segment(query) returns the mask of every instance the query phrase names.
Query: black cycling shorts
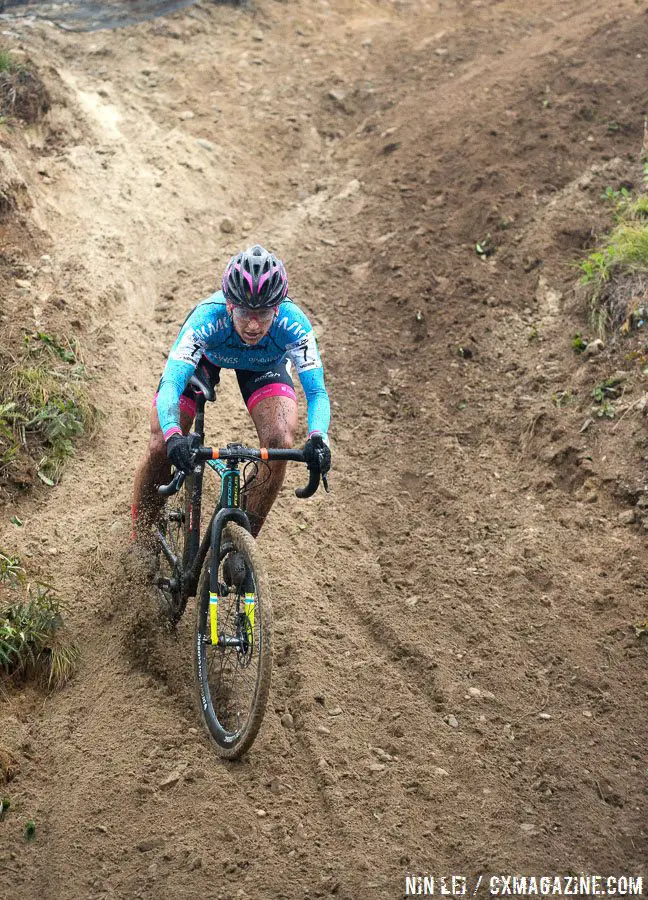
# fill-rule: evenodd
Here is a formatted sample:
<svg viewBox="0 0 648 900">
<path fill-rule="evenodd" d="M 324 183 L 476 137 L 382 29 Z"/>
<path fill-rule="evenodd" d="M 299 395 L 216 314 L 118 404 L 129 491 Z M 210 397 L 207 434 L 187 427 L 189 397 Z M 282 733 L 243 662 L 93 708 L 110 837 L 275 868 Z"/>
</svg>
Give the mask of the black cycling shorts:
<svg viewBox="0 0 648 900">
<path fill-rule="evenodd" d="M 291 399 L 296 402 L 296 397 L 293 381 L 289 371 L 290 363 L 284 358 L 272 366 L 269 370 L 262 372 L 247 370 L 235 370 L 241 393 L 250 413 L 259 401 L 272 396 L 283 396 Z M 196 368 L 196 374 L 200 380 L 204 381 L 212 388 L 219 384 L 221 368 L 212 363 L 204 355 Z M 189 383 L 180 398 L 180 408 L 193 417 L 195 413 L 197 390 Z"/>
</svg>

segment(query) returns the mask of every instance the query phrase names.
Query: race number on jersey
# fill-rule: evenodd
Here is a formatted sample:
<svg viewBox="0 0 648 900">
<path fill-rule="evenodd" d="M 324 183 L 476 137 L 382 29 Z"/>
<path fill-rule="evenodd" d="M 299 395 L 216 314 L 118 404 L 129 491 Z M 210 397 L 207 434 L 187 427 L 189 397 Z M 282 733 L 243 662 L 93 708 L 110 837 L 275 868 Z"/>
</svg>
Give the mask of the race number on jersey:
<svg viewBox="0 0 648 900">
<path fill-rule="evenodd" d="M 205 342 L 201 335 L 191 328 L 188 328 L 182 335 L 173 349 L 170 354 L 170 358 L 178 361 L 197 365 L 203 353 Z"/>
<path fill-rule="evenodd" d="M 312 330 L 297 341 L 286 346 L 286 352 L 290 360 L 298 373 L 308 371 L 322 367 L 322 363 L 317 348 L 314 333 Z"/>
</svg>

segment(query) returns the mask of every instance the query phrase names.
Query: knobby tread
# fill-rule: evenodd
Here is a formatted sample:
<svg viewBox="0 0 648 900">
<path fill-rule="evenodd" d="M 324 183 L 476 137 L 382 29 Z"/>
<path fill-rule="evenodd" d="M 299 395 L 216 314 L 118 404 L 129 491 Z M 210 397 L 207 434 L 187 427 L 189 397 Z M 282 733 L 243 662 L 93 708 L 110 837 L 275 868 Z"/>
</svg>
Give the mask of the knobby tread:
<svg viewBox="0 0 648 900">
<path fill-rule="evenodd" d="M 201 574 L 198 592 L 199 601 L 196 608 L 196 631 L 194 643 L 194 671 L 196 690 L 195 695 L 198 708 L 203 721 L 213 738 L 219 755 L 227 759 L 236 759 L 245 754 L 255 740 L 263 719 L 271 684 L 272 662 L 271 599 L 269 581 L 257 543 L 245 529 L 231 521 L 224 529 L 222 546 L 229 546 L 243 554 L 252 570 L 256 587 L 257 607 L 255 615 L 260 616 L 261 644 L 259 650 L 258 675 L 253 707 L 246 726 L 236 743 L 225 745 L 221 742 L 215 724 L 203 708 L 200 696 L 201 685 L 198 667 L 198 641 L 201 629 L 200 624 L 208 617 L 209 591 L 209 574 L 211 554 L 207 555 Z"/>
</svg>

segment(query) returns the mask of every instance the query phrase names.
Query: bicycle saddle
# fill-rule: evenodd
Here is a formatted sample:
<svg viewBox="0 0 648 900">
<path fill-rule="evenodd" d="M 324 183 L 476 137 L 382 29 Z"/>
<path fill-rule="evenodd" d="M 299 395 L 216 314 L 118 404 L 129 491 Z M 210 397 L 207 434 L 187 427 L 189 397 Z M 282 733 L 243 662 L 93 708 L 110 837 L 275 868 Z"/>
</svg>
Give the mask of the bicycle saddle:
<svg viewBox="0 0 648 900">
<path fill-rule="evenodd" d="M 204 395 L 207 401 L 214 401 L 216 398 L 215 388 L 210 385 L 206 379 L 200 378 L 198 374 L 194 373 L 190 380 L 190 384 L 197 390 Z"/>
</svg>

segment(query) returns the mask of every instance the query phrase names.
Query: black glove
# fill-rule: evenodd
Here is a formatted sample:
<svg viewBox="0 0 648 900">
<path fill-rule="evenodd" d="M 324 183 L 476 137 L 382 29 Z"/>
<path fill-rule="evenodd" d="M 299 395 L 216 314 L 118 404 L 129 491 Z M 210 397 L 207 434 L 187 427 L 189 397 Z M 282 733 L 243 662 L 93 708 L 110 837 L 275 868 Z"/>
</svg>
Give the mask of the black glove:
<svg viewBox="0 0 648 900">
<path fill-rule="evenodd" d="M 322 435 L 318 434 L 313 434 L 306 442 L 303 449 L 306 462 L 309 469 L 313 468 L 318 469 L 321 475 L 326 475 L 330 469 L 331 465 L 331 454 L 330 449 L 323 439 Z"/>
<path fill-rule="evenodd" d="M 186 436 L 175 433 L 168 438 L 166 443 L 167 457 L 176 468 L 182 470 L 187 474 L 191 474 L 193 470 L 193 454 L 198 436 L 194 434 Z"/>
</svg>

